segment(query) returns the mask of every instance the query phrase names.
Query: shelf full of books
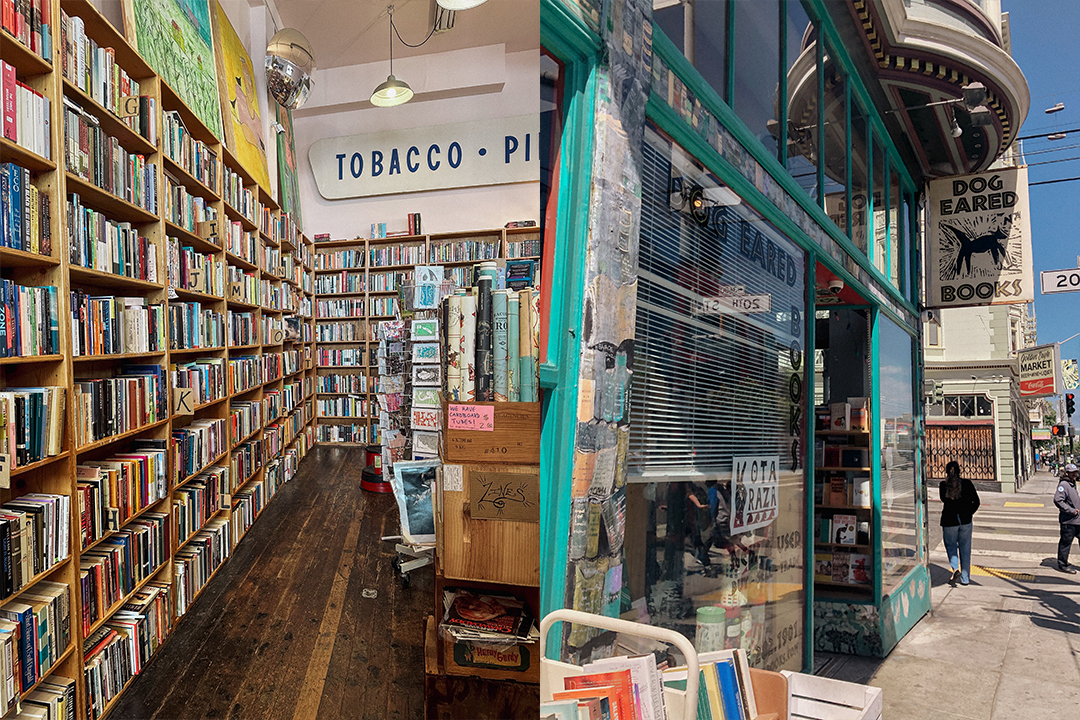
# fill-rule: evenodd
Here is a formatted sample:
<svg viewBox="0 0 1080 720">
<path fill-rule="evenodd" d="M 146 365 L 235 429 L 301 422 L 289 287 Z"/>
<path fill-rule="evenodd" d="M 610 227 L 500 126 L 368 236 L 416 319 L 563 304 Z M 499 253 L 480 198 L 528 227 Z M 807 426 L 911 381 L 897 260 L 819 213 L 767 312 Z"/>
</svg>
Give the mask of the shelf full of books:
<svg viewBox="0 0 1080 720">
<path fill-rule="evenodd" d="M 841 403 L 833 403 L 816 408 L 815 429 L 814 514 L 813 521 L 815 593 L 824 598 L 835 596 L 870 599 L 874 591 L 873 476 L 871 465 L 871 439 L 867 398 L 853 398 Z"/>
<path fill-rule="evenodd" d="M 491 400 L 519 400 L 522 388 L 527 398 L 534 399 L 536 382 L 510 385 L 511 379 L 535 378 L 535 369 L 519 371 L 523 357 L 532 360 L 532 352 L 519 352 L 530 344 L 519 342 L 524 326 L 531 338 L 534 295 L 531 290 L 539 279 L 540 233 L 536 226 L 420 235 L 418 214 L 410 214 L 409 233 L 387 236 L 378 223 L 372 225 L 372 237 L 338 240 L 326 235 L 315 235 L 313 263 L 316 355 L 320 398 L 319 439 L 326 442 L 373 444 L 383 441 L 377 403 L 380 342 L 387 339 L 378 335 L 379 323 L 411 315 L 415 307 L 416 268 L 437 268 L 442 283 L 461 290 L 456 317 L 464 317 L 459 305 L 471 297 L 474 311 L 479 297 L 472 292 L 482 274 L 491 276 L 486 308 L 492 311 L 492 320 L 503 332 L 499 350 L 479 359 L 491 361 Z M 460 380 L 468 375 L 453 362 L 444 368 L 454 388 L 463 398 L 480 399 L 474 384 Z M 503 380 L 506 387 L 494 388 L 495 376 Z M 505 361 L 513 346 L 512 369 Z M 442 311 L 433 308 L 433 319 Z M 516 319 L 515 333 L 508 332 Z"/>
<path fill-rule="evenodd" d="M 91 720 L 103 717 L 169 634 L 281 486 L 291 478 L 316 438 L 312 243 L 243 166 L 89 1 L 33 0 L 29 22 L 5 12 L 0 72 L 12 109 L 0 116 L 0 524 L 6 556 L 0 576 L 0 658 L 24 657 L 13 683 L 0 684 L 0 712 L 49 703 Z M 50 618 L 48 643 L 25 629 Z M 237 284 L 243 300 L 230 303 L 230 280 Z M 230 437 L 234 410 L 242 437 Z M 288 246 L 281 244 L 278 227 L 290 233 Z"/>
</svg>

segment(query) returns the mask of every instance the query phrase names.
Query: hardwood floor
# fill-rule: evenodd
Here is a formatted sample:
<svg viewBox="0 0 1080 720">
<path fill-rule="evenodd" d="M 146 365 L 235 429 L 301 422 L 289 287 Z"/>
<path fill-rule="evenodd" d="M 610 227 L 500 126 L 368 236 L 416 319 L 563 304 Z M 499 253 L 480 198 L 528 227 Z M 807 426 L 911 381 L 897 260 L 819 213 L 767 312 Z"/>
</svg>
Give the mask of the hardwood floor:
<svg viewBox="0 0 1080 720">
<path fill-rule="evenodd" d="M 284 485 L 148 667 L 139 675 L 110 715 L 110 720 L 187 720 L 221 718 L 241 720 L 305 720 L 316 718 L 415 720 L 424 716 L 424 619 L 432 607 L 433 579 L 431 567 L 411 573 L 411 587 L 404 590 L 392 566 L 394 543 L 379 538 L 398 533 L 398 514 L 394 496 L 363 492 L 358 488 L 364 461 L 363 449 L 317 446 L 302 463 L 295 479 Z"/>
</svg>

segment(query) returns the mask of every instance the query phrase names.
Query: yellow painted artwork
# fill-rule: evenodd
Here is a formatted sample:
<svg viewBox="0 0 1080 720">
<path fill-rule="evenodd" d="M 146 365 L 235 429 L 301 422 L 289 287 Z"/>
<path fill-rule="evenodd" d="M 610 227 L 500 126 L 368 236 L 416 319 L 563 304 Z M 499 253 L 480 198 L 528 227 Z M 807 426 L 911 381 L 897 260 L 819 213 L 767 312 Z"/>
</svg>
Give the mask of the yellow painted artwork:
<svg viewBox="0 0 1080 720">
<path fill-rule="evenodd" d="M 266 149 L 256 90 L 256 74 L 248 53 L 219 3 L 215 0 L 214 35 L 218 82 L 224 121 L 225 144 L 246 170 L 268 193 L 272 193 L 267 167 Z"/>
</svg>

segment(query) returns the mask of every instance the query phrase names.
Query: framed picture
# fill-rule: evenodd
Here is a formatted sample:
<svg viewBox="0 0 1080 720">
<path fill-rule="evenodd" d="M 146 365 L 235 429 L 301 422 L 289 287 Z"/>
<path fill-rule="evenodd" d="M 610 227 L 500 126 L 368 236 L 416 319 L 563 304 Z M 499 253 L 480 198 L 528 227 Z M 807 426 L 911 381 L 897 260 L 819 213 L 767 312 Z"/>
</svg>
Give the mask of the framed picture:
<svg viewBox="0 0 1080 720">
<path fill-rule="evenodd" d="M 439 319 L 429 319 L 427 320 L 414 320 L 412 323 L 412 340 L 420 342 L 437 342 L 439 339 Z"/>
<path fill-rule="evenodd" d="M 438 431 L 441 427 L 441 408 L 413 408 L 412 413 L 411 426 L 414 431 Z"/>
<path fill-rule="evenodd" d="M 393 462 L 394 480 L 392 484 L 395 497 L 398 503 L 402 535 L 407 543 L 435 543 L 435 533 L 433 493 L 436 487 L 439 460 Z"/>
<path fill-rule="evenodd" d="M 413 406 L 422 407 L 441 407 L 438 388 L 430 387 L 414 387 L 412 401 Z"/>
<path fill-rule="evenodd" d="M 414 266 L 414 285 L 433 285 L 437 286 L 441 284 L 444 278 L 444 268 L 440 265 L 434 266 Z"/>
<path fill-rule="evenodd" d="M 415 343 L 413 346 L 413 363 L 418 364 L 422 364 L 441 363 L 441 357 L 440 344 L 436 343 Z"/>
<path fill-rule="evenodd" d="M 440 296 L 439 295 L 440 285 L 426 285 L 416 284 L 414 287 L 414 310 L 429 310 L 438 309 Z"/>
<path fill-rule="evenodd" d="M 437 387 L 441 386 L 441 365 L 437 364 L 431 365 L 413 365 L 412 372 L 412 377 L 413 385 L 418 386 Z"/>
<path fill-rule="evenodd" d="M 424 432 L 414 431 L 413 436 L 413 453 L 432 456 L 437 456 L 439 451 L 439 432 Z"/>
</svg>

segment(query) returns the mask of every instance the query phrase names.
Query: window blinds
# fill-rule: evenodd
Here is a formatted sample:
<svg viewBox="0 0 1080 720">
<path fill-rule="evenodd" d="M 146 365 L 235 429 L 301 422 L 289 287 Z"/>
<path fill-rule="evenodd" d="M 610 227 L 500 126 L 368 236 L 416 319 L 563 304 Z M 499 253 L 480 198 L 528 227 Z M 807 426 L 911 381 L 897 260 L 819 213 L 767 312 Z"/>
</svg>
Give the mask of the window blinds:
<svg viewBox="0 0 1080 720">
<path fill-rule="evenodd" d="M 731 473 L 732 457 L 780 454 L 783 469 L 801 463 L 805 453 L 802 439 L 793 449 L 793 441 L 805 432 L 805 254 L 713 177 L 704 172 L 668 139 L 651 128 L 645 135 L 640 254 L 628 465 L 631 481 Z M 696 223 L 672 188 L 701 186 L 708 218 L 704 225 Z"/>
</svg>

